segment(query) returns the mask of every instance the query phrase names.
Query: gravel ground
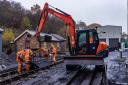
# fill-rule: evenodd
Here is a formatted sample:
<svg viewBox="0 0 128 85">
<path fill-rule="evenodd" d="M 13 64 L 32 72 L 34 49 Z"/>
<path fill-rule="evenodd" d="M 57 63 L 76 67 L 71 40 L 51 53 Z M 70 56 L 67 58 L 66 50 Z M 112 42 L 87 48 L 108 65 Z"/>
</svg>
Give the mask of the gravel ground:
<svg viewBox="0 0 128 85">
<path fill-rule="evenodd" d="M 122 54 L 122 58 L 120 57 L 120 53 L 118 52 L 110 52 L 108 59 L 107 66 L 108 66 L 107 75 L 108 78 L 112 84 L 112 85 L 116 84 L 114 85 L 118 84 L 116 85 L 128 85 L 128 68 L 126 68 L 126 62 L 124 61 L 127 61 L 128 57 L 128 52 L 123 52 Z"/>
<path fill-rule="evenodd" d="M 31 75 L 26 78 L 20 80 L 12 83 L 11 85 L 66 85 L 66 84 L 70 79 L 77 71 L 66 71 L 66 69 L 63 63 L 62 63 L 60 64 L 59 64 L 55 66 L 49 68 L 45 70 L 40 71 L 35 74 Z"/>
<path fill-rule="evenodd" d="M 15 66 L 16 64 L 15 57 L 15 53 L 13 53 L 10 55 L 9 56 L 4 53 L 0 53 L 0 71 L 2 71 Z"/>
<path fill-rule="evenodd" d="M 65 66 L 63 64 L 59 64 L 59 65 L 54 66 L 48 69 L 40 71 L 35 74 L 31 75 L 26 78 L 20 80 L 12 83 L 12 85 L 48 85 L 48 83 L 53 82 L 55 82 L 53 81 L 57 79 L 56 78 L 60 77 L 58 76 L 65 72 L 65 68 L 62 68 Z M 48 82 L 49 81 L 51 82 Z"/>
</svg>

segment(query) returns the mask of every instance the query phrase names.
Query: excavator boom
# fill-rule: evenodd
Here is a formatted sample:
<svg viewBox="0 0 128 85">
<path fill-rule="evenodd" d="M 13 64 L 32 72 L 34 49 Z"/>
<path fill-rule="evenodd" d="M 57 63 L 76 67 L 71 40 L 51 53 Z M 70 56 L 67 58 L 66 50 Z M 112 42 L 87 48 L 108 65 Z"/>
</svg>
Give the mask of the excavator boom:
<svg viewBox="0 0 128 85">
<path fill-rule="evenodd" d="M 43 30 L 45 22 L 46 22 L 46 17 L 47 19 L 48 14 L 51 14 L 61 19 L 62 20 L 63 20 L 67 27 L 66 32 L 66 34 L 69 38 L 71 49 L 75 48 L 75 23 L 71 16 L 68 14 L 59 9 L 54 7 L 50 5 L 47 4 L 49 3 L 45 3 L 44 7 L 42 11 L 40 20 L 38 26 L 36 34 L 37 38 L 39 36 L 41 31 Z"/>
</svg>

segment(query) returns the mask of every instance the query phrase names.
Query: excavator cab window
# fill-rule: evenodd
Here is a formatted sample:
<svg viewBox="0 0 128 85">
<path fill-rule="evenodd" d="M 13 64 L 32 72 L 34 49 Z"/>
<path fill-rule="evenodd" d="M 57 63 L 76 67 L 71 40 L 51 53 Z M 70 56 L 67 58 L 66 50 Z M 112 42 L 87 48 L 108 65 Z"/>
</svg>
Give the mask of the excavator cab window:
<svg viewBox="0 0 128 85">
<path fill-rule="evenodd" d="M 79 37 L 79 46 L 84 45 L 82 44 L 86 44 L 87 40 L 86 42 L 86 33 L 82 33 Z"/>
<path fill-rule="evenodd" d="M 96 54 L 96 50 L 98 46 L 99 41 L 97 33 L 95 30 L 90 30 L 89 35 L 89 42 L 88 53 L 91 54 Z"/>
<path fill-rule="evenodd" d="M 82 33 L 79 35 L 79 42 L 78 40 L 79 43 L 80 51 L 78 52 L 82 53 L 86 53 L 87 49 L 86 51 L 86 45 L 87 41 L 86 36 L 87 38 L 86 32 Z"/>
<path fill-rule="evenodd" d="M 88 34 L 86 30 L 81 31 L 83 30 L 79 31 L 76 33 L 77 37 L 76 42 L 76 53 L 79 54 L 86 54 L 87 52 L 87 50 L 88 38 L 87 39 Z"/>
<path fill-rule="evenodd" d="M 96 54 L 96 50 L 98 46 L 99 41 L 97 33 L 95 30 L 82 30 L 78 32 L 77 35 L 76 47 L 77 51 L 76 49 L 77 54 L 79 54 L 82 55 L 80 54 L 87 55 L 85 54 L 89 55 Z"/>
<path fill-rule="evenodd" d="M 89 32 L 89 43 L 93 43 L 94 39 L 93 41 L 93 32 Z"/>
</svg>

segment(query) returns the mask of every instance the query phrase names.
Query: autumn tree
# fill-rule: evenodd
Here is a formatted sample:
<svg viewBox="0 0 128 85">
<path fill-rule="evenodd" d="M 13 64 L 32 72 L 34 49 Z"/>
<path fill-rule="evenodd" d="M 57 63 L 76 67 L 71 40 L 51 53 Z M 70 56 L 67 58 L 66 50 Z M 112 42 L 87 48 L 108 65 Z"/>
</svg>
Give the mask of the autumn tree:
<svg viewBox="0 0 128 85">
<path fill-rule="evenodd" d="M 22 23 L 22 27 L 25 29 L 30 29 L 31 27 L 30 21 L 28 17 L 26 15 L 24 18 L 23 16 Z"/>
<path fill-rule="evenodd" d="M 36 4 L 32 6 L 31 9 L 32 14 L 38 14 L 40 11 L 41 10 L 39 5 L 37 4 Z"/>
<path fill-rule="evenodd" d="M 87 26 L 87 27 L 91 29 L 98 29 L 96 28 L 101 27 L 101 25 L 97 23 L 93 23 Z"/>
<path fill-rule="evenodd" d="M 77 21 L 79 22 L 76 24 L 76 29 L 87 29 L 86 23 L 80 20 L 81 21 Z"/>
<path fill-rule="evenodd" d="M 0 2 L 0 25 L 8 27 L 16 28 L 20 28 L 21 24 L 21 21 L 23 17 L 25 14 L 25 9 L 20 5 L 22 4 L 12 1 L 11 2 L 7 0 L 3 0 L 1 1 Z"/>
<path fill-rule="evenodd" d="M 5 29 L 4 30 L 2 37 L 4 44 L 6 44 L 14 40 L 14 34 L 12 30 L 13 29 L 7 28 Z"/>
<path fill-rule="evenodd" d="M 31 8 L 31 10 L 28 10 L 23 7 L 19 2 L 16 2 L 12 0 L 0 0 L 0 27 L 5 26 L 3 27 L 7 27 L 13 30 L 14 34 L 16 37 L 20 34 L 25 30 L 29 28 L 32 30 L 36 30 L 37 27 L 39 23 L 39 21 L 41 17 L 41 7 L 37 4 L 33 5 Z M 57 18 L 58 17 L 51 16 L 46 18 L 48 19 L 46 20 L 43 32 L 52 33 L 57 33 L 62 34 L 60 33 L 63 32 L 58 30 L 62 30 L 60 29 L 64 27 L 64 25 L 63 21 Z M 57 30 L 59 31 L 56 31 Z"/>
<path fill-rule="evenodd" d="M 34 31 L 37 27 L 38 26 L 41 15 L 41 10 L 40 6 L 36 4 L 37 5 L 34 5 L 32 6 L 30 11 L 32 12 L 26 15 L 29 17 L 32 27 L 33 30 L 34 28 Z"/>
<path fill-rule="evenodd" d="M 10 54 L 11 52 L 10 42 L 14 40 L 14 34 L 12 30 L 13 29 L 7 28 L 6 28 L 3 33 L 2 37 L 3 41 L 3 49 L 5 53 Z"/>
<path fill-rule="evenodd" d="M 61 28 L 64 28 L 65 25 L 63 21 L 60 19 L 54 16 L 48 16 L 45 23 L 43 30 L 43 32 L 50 33 L 61 34 L 63 34 L 64 33 Z M 61 32 L 62 33 L 60 33 L 60 32 Z"/>
</svg>

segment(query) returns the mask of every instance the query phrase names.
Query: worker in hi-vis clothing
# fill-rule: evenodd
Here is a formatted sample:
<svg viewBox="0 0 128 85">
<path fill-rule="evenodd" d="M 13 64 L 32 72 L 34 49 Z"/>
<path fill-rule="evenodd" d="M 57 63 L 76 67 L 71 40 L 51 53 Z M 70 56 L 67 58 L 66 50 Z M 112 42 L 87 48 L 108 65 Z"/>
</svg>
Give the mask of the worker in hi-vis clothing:
<svg viewBox="0 0 128 85">
<path fill-rule="evenodd" d="M 47 49 L 42 47 L 43 48 L 40 48 L 41 55 L 47 60 L 48 60 L 49 56 Z"/>
<path fill-rule="evenodd" d="M 31 49 L 26 49 L 25 53 L 25 57 L 26 67 L 26 72 L 28 73 L 30 71 L 30 67 L 32 62 L 32 60 L 31 56 L 33 53 Z"/>
<path fill-rule="evenodd" d="M 17 70 L 20 75 L 22 72 L 23 60 L 25 54 L 25 50 L 20 50 L 22 51 L 18 51 L 16 58 L 16 60 L 18 64 L 18 69 Z"/>
<path fill-rule="evenodd" d="M 51 51 L 52 57 L 52 64 L 56 64 L 56 56 L 57 52 L 55 46 L 53 45 L 52 44 L 51 49 L 52 53 Z"/>
</svg>

